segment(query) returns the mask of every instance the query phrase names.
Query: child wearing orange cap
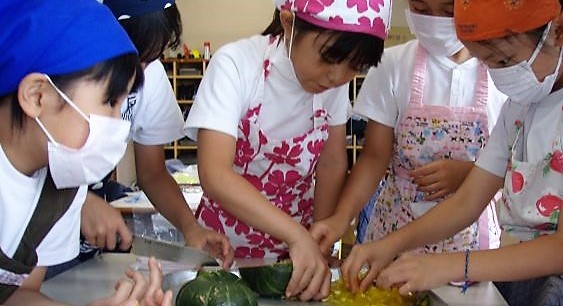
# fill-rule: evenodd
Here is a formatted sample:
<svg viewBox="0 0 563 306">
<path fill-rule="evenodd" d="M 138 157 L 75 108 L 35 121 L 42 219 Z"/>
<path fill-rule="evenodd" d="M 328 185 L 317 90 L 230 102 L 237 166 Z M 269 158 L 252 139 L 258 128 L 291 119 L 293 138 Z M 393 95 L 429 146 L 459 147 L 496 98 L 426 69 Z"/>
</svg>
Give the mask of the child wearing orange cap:
<svg viewBox="0 0 563 306">
<path fill-rule="evenodd" d="M 358 214 L 380 181 L 385 177 L 365 234 L 365 241 L 379 240 L 423 215 L 442 200 L 457 189 L 475 162 L 495 123 L 506 96 L 496 89 L 487 72 L 487 68 L 466 49 L 456 36 L 453 18 L 453 0 L 410 0 L 406 15 L 411 32 L 418 38 L 404 44 L 386 49 L 380 66 L 369 71 L 364 81 L 354 108 L 355 113 L 368 119 L 366 140 L 361 154 L 351 173 L 334 215 L 326 220 L 314 225 L 312 231 L 314 236 L 319 238 L 325 250 L 344 234 L 350 223 Z M 493 201 L 485 210 L 480 218 L 453 236 L 437 243 L 425 245 L 415 251 L 422 253 L 436 253 L 495 248 L 499 246 L 500 234 Z"/>
<path fill-rule="evenodd" d="M 454 17 L 458 36 L 474 56 L 489 66 L 491 76 L 497 87 L 511 98 L 504 106 L 492 135 L 476 164 L 457 192 L 421 218 L 382 240 L 355 249 L 342 267 L 345 280 L 353 290 L 363 289 L 377 278 L 377 284 L 383 287 L 398 286 L 402 294 L 430 289 L 454 280 L 462 280 L 467 284 L 471 281 L 496 281 L 501 292 L 510 305 L 560 305 L 563 300 L 563 259 L 563 230 L 557 227 L 563 217 L 560 213 L 563 197 L 563 81 L 561 68 L 563 40 L 561 36 L 563 18 L 559 0 L 510 1 L 498 0 L 456 0 Z M 500 187 L 503 191 L 503 201 L 499 208 L 499 220 L 504 231 L 519 239 L 520 243 L 486 251 L 473 251 L 436 255 L 407 255 L 396 258 L 401 253 L 427 243 L 444 239 L 478 218 L 489 201 Z M 357 274 L 363 265 L 369 265 L 370 271 L 364 279 L 358 280 Z"/>
<path fill-rule="evenodd" d="M 321 220 L 331 215 L 346 175 L 345 126 L 349 106 L 348 83 L 358 73 L 379 63 L 388 29 L 391 5 L 390 0 L 374 1 L 337 1 L 275 0 L 277 11 L 273 22 L 264 35 L 258 35 L 226 45 L 215 53 L 200 85 L 196 99 L 187 119 L 185 128 L 188 136 L 198 140 L 198 162 L 200 179 L 205 193 L 196 213 L 200 223 L 230 237 L 237 258 L 283 258 L 289 256 L 293 263 L 293 274 L 286 291 L 286 296 L 299 296 L 301 300 L 320 299 L 329 294 L 330 274 L 327 262 L 308 230 L 313 221 Z"/>
</svg>

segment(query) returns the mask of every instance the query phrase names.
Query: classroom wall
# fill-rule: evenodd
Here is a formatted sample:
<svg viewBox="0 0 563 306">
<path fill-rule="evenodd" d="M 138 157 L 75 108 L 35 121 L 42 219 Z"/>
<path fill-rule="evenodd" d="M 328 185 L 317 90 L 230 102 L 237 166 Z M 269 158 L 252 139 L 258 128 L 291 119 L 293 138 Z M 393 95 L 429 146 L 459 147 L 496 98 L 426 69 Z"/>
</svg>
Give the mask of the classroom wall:
<svg viewBox="0 0 563 306">
<path fill-rule="evenodd" d="M 210 41 L 212 52 L 226 43 L 256 34 L 260 33 L 271 21 L 274 9 L 273 0 L 244 0 L 240 1 L 228 0 L 177 0 L 176 2 L 182 16 L 183 22 L 183 39 L 190 49 L 196 49 L 203 50 L 203 41 Z"/>
<path fill-rule="evenodd" d="M 240 1 L 228 0 L 176 0 L 177 4 L 183 19 L 183 39 L 190 49 L 202 50 L 204 41 L 210 41 L 212 52 L 226 43 L 260 33 L 271 21 L 274 9 L 273 0 L 244 0 Z M 394 0 L 393 7 L 392 28 L 389 45 L 393 45 L 404 40 L 410 34 L 407 28 L 404 11 L 407 6 L 407 0 Z"/>
</svg>

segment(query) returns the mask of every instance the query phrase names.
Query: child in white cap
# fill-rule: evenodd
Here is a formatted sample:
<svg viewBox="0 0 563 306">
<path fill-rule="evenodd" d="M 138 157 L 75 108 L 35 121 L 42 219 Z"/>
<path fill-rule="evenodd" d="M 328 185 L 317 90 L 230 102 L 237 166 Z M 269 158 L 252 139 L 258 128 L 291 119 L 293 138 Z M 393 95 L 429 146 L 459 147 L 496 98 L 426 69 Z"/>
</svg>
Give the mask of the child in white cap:
<svg viewBox="0 0 563 306">
<path fill-rule="evenodd" d="M 186 123 L 185 130 L 188 136 L 198 141 L 198 163 L 200 177 L 205 194 L 195 215 L 202 224 L 228 236 L 235 249 L 235 258 L 292 258 L 294 271 L 286 292 L 286 296 L 298 296 L 301 300 L 320 299 L 329 294 L 330 272 L 326 261 L 317 244 L 308 231 L 310 225 L 331 215 L 346 175 L 345 127 L 349 109 L 348 83 L 357 74 L 372 66 L 376 66 L 380 60 L 388 30 L 391 7 L 390 1 L 358 1 L 354 4 L 347 0 L 324 1 L 278 1 L 274 20 L 265 33 L 229 44 L 217 51 L 212 59 Z"/>
</svg>

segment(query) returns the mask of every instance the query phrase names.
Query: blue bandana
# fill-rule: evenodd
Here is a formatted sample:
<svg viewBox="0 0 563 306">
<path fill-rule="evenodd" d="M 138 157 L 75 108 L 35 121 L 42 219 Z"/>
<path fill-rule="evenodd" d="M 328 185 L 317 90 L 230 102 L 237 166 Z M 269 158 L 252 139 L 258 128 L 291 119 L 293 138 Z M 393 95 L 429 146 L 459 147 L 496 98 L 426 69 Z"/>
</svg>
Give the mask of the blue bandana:
<svg viewBox="0 0 563 306">
<path fill-rule="evenodd" d="M 36 72 L 51 75 L 67 74 L 89 68 L 96 64 L 127 53 L 136 53 L 136 49 L 123 29 L 107 7 L 93 0 L 0 0 L 0 18 L 2 25 L 0 32 L 0 96 L 10 93 L 16 90 L 21 80 L 30 73 Z"/>
<path fill-rule="evenodd" d="M 112 11 L 115 17 L 119 20 L 127 19 L 127 18 L 139 16 L 164 10 L 176 2 L 173 0 L 104 0 L 103 3 L 109 7 Z"/>
</svg>

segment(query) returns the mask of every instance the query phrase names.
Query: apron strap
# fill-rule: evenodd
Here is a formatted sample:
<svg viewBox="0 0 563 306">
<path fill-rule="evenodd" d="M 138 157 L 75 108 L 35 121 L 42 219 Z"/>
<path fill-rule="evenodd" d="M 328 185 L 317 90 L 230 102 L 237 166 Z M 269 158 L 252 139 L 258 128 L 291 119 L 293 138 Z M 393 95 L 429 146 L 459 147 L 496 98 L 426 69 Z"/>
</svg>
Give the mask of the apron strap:
<svg viewBox="0 0 563 306">
<path fill-rule="evenodd" d="M 488 92 L 488 71 L 486 67 L 483 63 L 479 61 L 477 72 L 477 81 L 475 85 L 475 91 L 474 96 L 475 106 L 487 110 Z"/>
<path fill-rule="evenodd" d="M 78 188 L 73 188 L 57 189 L 49 172 L 48 172 L 39 198 L 37 206 L 27 226 L 23 236 L 13 257 L 9 258 L 0 248 L 0 268 L 18 274 L 29 274 L 36 266 L 38 259 L 36 249 L 54 225 L 68 209 L 75 198 Z M 0 304 L 6 301 L 19 286 L 0 283 Z"/>
<path fill-rule="evenodd" d="M 411 90 L 409 104 L 420 106 L 423 104 L 423 97 L 427 67 L 428 53 L 424 48 L 418 45 L 416 50 L 413 70 L 411 80 Z M 486 67 L 483 63 L 479 62 L 477 69 L 477 78 L 475 86 L 474 101 L 474 106 L 480 109 L 487 109 L 488 91 L 488 71 Z"/>
<path fill-rule="evenodd" d="M 412 73 L 410 89 L 411 89 L 410 96 L 409 104 L 414 105 L 421 106 L 423 99 L 423 94 L 425 83 L 425 77 L 427 65 L 426 66 L 428 56 L 425 49 L 419 45 L 418 45 L 416 50 L 413 69 Z"/>
</svg>

